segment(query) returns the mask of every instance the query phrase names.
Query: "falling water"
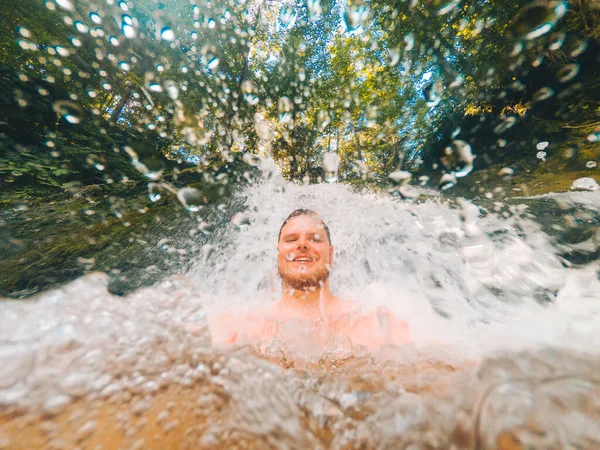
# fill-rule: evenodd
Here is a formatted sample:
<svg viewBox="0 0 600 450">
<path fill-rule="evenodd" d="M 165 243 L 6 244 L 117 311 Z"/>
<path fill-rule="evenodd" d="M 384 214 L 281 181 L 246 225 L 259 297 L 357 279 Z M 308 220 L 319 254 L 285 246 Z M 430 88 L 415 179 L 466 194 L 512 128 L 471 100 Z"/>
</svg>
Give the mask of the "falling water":
<svg viewBox="0 0 600 450">
<path fill-rule="evenodd" d="M 503 212 L 491 212 L 467 200 L 449 200 L 424 187 L 420 192 L 425 201 L 411 202 L 369 191 L 355 192 L 341 184 L 298 185 L 284 182 L 273 164 L 263 162 L 263 179 L 240 192 L 226 211 L 235 222 L 217 230 L 184 275 L 175 276 L 121 298 L 107 293 L 107 275 L 91 273 L 61 288 L 24 301 L 0 301 L 0 448 L 96 448 L 221 448 L 246 445 L 253 448 L 366 448 L 405 447 L 461 448 L 509 445 L 510 441 L 536 447 L 600 446 L 599 357 L 600 289 L 596 263 L 568 268 L 552 240 L 521 204 L 506 205 Z M 412 344 L 369 351 L 339 339 L 329 339 L 324 347 L 312 343 L 310 330 L 288 323 L 286 341 L 278 340 L 260 348 L 249 344 L 227 349 L 212 345 L 207 317 L 268 305 L 281 295 L 275 260 L 278 228 L 285 217 L 300 206 L 318 211 L 329 226 L 335 251 L 331 284 L 335 294 L 367 310 L 377 311 L 383 332 L 388 324 L 386 308 L 410 324 Z M 597 192 L 563 194 L 566 199 L 597 214 L 599 204 Z"/>
</svg>

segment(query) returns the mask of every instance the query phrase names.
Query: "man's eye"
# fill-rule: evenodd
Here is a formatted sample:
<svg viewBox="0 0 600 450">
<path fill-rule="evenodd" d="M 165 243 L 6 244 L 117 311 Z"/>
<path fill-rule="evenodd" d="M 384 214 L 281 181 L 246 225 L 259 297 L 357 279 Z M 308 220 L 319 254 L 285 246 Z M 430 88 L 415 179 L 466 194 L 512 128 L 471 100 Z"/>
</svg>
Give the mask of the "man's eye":
<svg viewBox="0 0 600 450">
<path fill-rule="evenodd" d="M 286 242 L 293 242 L 297 240 L 296 238 L 290 238 L 286 239 Z"/>
</svg>

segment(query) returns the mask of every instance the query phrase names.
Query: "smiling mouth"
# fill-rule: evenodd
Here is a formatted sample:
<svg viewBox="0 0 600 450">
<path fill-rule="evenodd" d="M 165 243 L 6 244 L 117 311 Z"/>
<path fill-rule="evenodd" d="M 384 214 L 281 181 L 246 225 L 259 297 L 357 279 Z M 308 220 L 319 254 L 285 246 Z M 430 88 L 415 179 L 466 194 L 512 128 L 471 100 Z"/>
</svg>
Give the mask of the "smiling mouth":
<svg viewBox="0 0 600 450">
<path fill-rule="evenodd" d="M 300 258 L 296 258 L 293 262 L 300 263 L 309 263 L 314 262 L 315 258 L 301 257 Z"/>
</svg>

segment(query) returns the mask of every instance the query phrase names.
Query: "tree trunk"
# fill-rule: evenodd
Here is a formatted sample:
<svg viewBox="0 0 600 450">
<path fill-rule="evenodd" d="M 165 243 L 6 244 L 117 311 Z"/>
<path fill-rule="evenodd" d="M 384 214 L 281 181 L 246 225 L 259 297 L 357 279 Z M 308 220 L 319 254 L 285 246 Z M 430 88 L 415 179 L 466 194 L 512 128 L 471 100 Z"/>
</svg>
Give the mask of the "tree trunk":
<svg viewBox="0 0 600 450">
<path fill-rule="evenodd" d="M 232 107 L 228 114 L 227 121 L 227 131 L 230 132 L 231 124 L 242 103 L 242 86 L 248 75 L 248 71 L 250 51 L 250 44 L 249 42 L 247 52 L 246 52 L 243 65 L 242 70 L 238 84 L 237 91 L 237 97 L 235 100 L 235 109 Z M 255 19 L 252 29 L 255 32 L 260 18 L 262 5 L 259 5 Z M 233 140 L 231 136 L 228 140 L 228 149 L 233 145 Z"/>
</svg>

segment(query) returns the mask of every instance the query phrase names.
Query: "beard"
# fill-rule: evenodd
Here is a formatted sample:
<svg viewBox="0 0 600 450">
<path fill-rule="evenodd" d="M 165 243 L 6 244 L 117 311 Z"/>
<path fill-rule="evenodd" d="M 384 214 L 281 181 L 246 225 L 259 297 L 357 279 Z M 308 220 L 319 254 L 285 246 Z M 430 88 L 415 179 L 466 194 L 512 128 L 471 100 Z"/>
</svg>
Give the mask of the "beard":
<svg viewBox="0 0 600 450">
<path fill-rule="evenodd" d="M 304 273 L 291 273 L 287 272 L 279 265 L 278 270 L 279 275 L 283 282 L 293 289 L 296 290 L 307 290 L 318 287 L 327 280 L 329 276 L 329 272 L 326 267 L 317 267 Z"/>
</svg>

